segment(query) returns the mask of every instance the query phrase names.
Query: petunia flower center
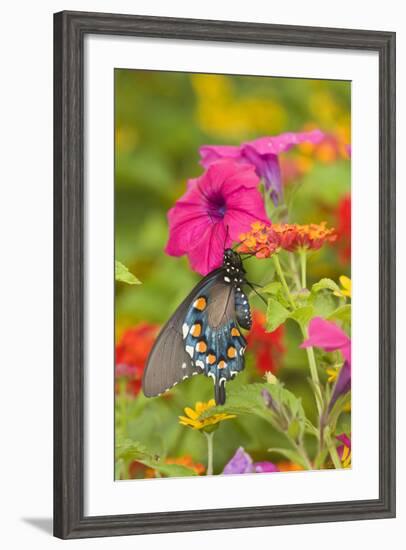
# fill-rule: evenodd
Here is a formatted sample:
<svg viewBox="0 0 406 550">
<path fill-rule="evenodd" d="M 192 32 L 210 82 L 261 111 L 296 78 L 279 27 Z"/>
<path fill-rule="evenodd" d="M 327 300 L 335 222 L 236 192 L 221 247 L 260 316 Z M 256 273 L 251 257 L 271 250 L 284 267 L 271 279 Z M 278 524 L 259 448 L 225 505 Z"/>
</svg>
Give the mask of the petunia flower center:
<svg viewBox="0 0 406 550">
<path fill-rule="evenodd" d="M 211 218 L 215 218 L 217 220 L 223 219 L 227 209 L 226 202 L 224 196 L 219 194 L 220 195 L 215 195 L 210 197 L 210 198 L 207 202 L 207 208 L 208 214 Z"/>
</svg>

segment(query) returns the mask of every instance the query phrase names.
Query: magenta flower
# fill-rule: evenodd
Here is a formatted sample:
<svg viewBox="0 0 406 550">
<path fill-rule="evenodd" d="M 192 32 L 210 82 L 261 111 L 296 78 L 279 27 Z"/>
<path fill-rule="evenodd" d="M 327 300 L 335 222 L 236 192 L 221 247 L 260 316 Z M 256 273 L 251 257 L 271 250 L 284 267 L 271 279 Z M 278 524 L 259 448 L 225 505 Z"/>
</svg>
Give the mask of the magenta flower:
<svg viewBox="0 0 406 550">
<path fill-rule="evenodd" d="M 253 166 L 228 160 L 214 163 L 198 178 L 189 180 L 187 191 L 168 212 L 169 228 L 169 239 L 165 249 L 166 253 L 173 256 L 187 255 L 192 268 L 200 274 L 205 275 L 222 264 L 224 248 L 230 247 L 233 241 L 237 241 L 240 234 L 250 229 L 253 222 L 259 220 L 269 224 L 269 220 L 266 215 L 263 200 L 257 188 L 259 181 Z"/>
<path fill-rule="evenodd" d="M 222 473 L 227 475 L 232 474 L 255 473 L 260 473 L 277 472 L 280 470 L 273 463 L 266 461 L 254 463 L 250 455 L 245 451 L 243 447 L 239 447 L 234 455 L 226 465 Z"/>
<path fill-rule="evenodd" d="M 328 352 L 339 350 L 347 362 L 351 365 L 351 340 L 343 330 L 334 323 L 323 319 L 320 317 L 315 317 L 310 321 L 308 330 L 309 336 L 301 345 L 300 348 L 305 348 L 313 346 L 321 348 Z"/>
<path fill-rule="evenodd" d="M 266 190 L 270 193 L 271 198 L 276 206 L 283 197 L 283 190 L 280 166 L 278 156 L 281 153 L 287 151 L 292 147 L 303 142 L 319 143 L 323 139 L 324 135 L 320 130 L 314 130 L 309 132 L 301 132 L 297 133 L 289 132 L 274 136 L 264 137 L 248 142 L 243 143 L 239 146 L 225 146 L 205 145 L 200 148 L 201 163 L 204 167 L 208 167 L 214 162 L 220 159 L 232 159 L 238 162 L 248 162 L 254 166 L 259 177 L 263 178 Z"/>
<path fill-rule="evenodd" d="M 313 346 L 319 347 L 328 352 L 339 350 L 343 356 L 345 361 L 339 372 L 331 397 L 328 409 L 330 411 L 337 400 L 339 396 L 343 395 L 351 389 L 351 340 L 343 330 L 335 324 L 318 317 L 314 317 L 309 324 L 309 337 L 299 346 L 302 348 Z"/>
</svg>

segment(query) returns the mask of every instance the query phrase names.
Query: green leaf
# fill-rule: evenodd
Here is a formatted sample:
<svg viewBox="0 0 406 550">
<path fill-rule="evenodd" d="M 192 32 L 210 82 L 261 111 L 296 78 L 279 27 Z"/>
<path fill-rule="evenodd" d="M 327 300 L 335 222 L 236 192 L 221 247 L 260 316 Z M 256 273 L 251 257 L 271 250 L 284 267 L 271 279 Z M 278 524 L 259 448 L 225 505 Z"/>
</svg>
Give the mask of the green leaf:
<svg viewBox="0 0 406 550">
<path fill-rule="evenodd" d="M 339 286 L 331 279 L 327 278 L 323 278 L 318 282 L 312 285 L 312 292 L 315 293 L 325 289 L 333 291 L 340 291 Z"/>
<path fill-rule="evenodd" d="M 313 305 L 314 311 L 314 315 L 319 316 L 323 318 L 327 318 L 336 308 L 336 300 L 332 294 L 323 290 L 316 293 L 312 293 L 309 299 L 309 304 Z"/>
<path fill-rule="evenodd" d="M 294 419 L 290 424 L 288 428 L 288 433 L 290 437 L 296 441 L 300 436 L 301 434 L 301 426 L 298 420 Z"/>
<path fill-rule="evenodd" d="M 215 414 L 225 413 L 239 415 L 255 415 L 260 417 L 271 423 L 278 431 L 286 432 L 293 422 L 297 424 L 292 428 L 300 439 L 304 432 L 306 419 L 301 400 L 288 390 L 279 381 L 273 384 L 265 383 L 246 384 L 229 393 L 226 404 L 222 406 L 217 406 L 208 410 L 201 415 L 203 419 Z M 271 397 L 273 406 L 268 407 L 262 394 L 265 389 Z"/>
<path fill-rule="evenodd" d="M 266 328 L 268 332 L 272 332 L 277 329 L 280 325 L 284 323 L 291 313 L 275 299 L 269 298 L 268 303 L 266 318 L 267 324 Z"/>
<path fill-rule="evenodd" d="M 281 282 L 275 281 L 264 286 L 261 290 L 261 292 L 273 295 L 277 295 L 281 292 L 282 286 Z"/>
<path fill-rule="evenodd" d="M 294 311 L 290 314 L 290 318 L 296 321 L 302 328 L 306 328 L 309 322 L 314 316 L 314 308 L 312 305 L 308 305 L 299 308 Z"/>
<path fill-rule="evenodd" d="M 161 474 L 168 477 L 180 477 L 197 475 L 195 471 L 185 466 L 176 464 L 167 464 L 162 458 L 150 451 L 143 445 L 140 442 L 128 440 L 124 440 L 116 445 L 116 462 L 122 464 L 134 460 L 138 461 L 148 467 L 158 471 Z"/>
<path fill-rule="evenodd" d="M 350 323 L 351 321 L 351 306 L 349 303 L 338 308 L 330 314 L 327 318 L 330 320 L 335 320 L 340 321 L 344 323 Z"/>
<path fill-rule="evenodd" d="M 174 464 L 168 464 L 160 462 L 161 463 L 155 463 L 143 464 L 150 467 L 158 471 L 162 474 L 167 477 L 176 477 L 195 476 L 197 475 L 195 471 L 188 467 L 182 465 Z"/>
<path fill-rule="evenodd" d="M 115 280 L 121 282 L 122 282 L 133 285 L 136 284 L 141 284 L 141 282 L 131 273 L 127 267 L 120 262 L 116 260 L 115 263 Z"/>
<path fill-rule="evenodd" d="M 295 451 L 290 449 L 278 448 L 271 448 L 267 450 L 270 452 L 281 454 L 287 458 L 289 460 L 294 463 L 296 463 L 300 465 L 307 470 L 309 467 L 306 462 L 302 457 L 300 454 Z"/>
</svg>

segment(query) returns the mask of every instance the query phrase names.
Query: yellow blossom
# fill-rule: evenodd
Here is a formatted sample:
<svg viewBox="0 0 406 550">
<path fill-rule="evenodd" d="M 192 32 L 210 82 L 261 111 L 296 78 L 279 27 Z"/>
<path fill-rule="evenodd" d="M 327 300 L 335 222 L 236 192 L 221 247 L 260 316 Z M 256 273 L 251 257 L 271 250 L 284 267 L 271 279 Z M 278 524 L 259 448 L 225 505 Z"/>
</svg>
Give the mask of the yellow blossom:
<svg viewBox="0 0 406 550">
<path fill-rule="evenodd" d="M 328 382 L 330 383 L 334 382 L 337 378 L 338 374 L 338 369 L 333 367 L 330 367 L 326 369 L 326 371 L 328 375 Z"/>
<path fill-rule="evenodd" d="M 334 292 L 335 295 L 339 297 L 347 297 L 351 298 L 352 288 L 352 286 L 351 279 L 344 275 L 343 275 L 339 277 L 339 281 L 341 285 L 342 288 Z"/>
<path fill-rule="evenodd" d="M 179 423 L 197 430 L 210 430 L 214 426 L 225 420 L 234 418 L 237 416 L 225 413 L 220 413 L 214 414 L 203 419 L 201 417 L 207 410 L 216 406 L 215 400 L 213 399 L 207 402 L 197 402 L 194 409 L 187 407 L 184 410 L 186 416 L 179 416 Z"/>
<path fill-rule="evenodd" d="M 272 384 L 276 384 L 278 383 L 278 379 L 277 378 L 272 372 L 268 371 L 266 371 L 264 377 L 267 383 Z"/>
</svg>

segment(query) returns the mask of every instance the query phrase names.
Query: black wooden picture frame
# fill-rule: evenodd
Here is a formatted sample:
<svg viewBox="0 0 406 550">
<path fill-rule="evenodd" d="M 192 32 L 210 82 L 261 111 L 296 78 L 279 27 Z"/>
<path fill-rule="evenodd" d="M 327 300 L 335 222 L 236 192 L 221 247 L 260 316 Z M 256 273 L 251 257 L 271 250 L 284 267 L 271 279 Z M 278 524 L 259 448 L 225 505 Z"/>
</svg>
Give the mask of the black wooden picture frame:
<svg viewBox="0 0 406 550">
<path fill-rule="evenodd" d="M 388 32 L 292 26 L 79 12 L 61 12 L 54 15 L 54 535 L 61 538 L 72 538 L 186 531 L 395 517 L 395 33 Z M 373 51 L 379 53 L 379 108 L 380 112 L 379 181 L 380 226 L 379 231 L 380 267 L 379 318 L 380 336 L 379 361 L 379 499 L 365 500 L 207 510 L 89 517 L 84 515 L 83 505 L 84 485 L 83 458 L 84 440 L 83 351 L 85 346 L 83 324 L 84 293 L 83 272 L 84 253 L 83 86 L 83 42 L 86 34 L 117 35 L 189 40 L 232 42 Z"/>
</svg>

